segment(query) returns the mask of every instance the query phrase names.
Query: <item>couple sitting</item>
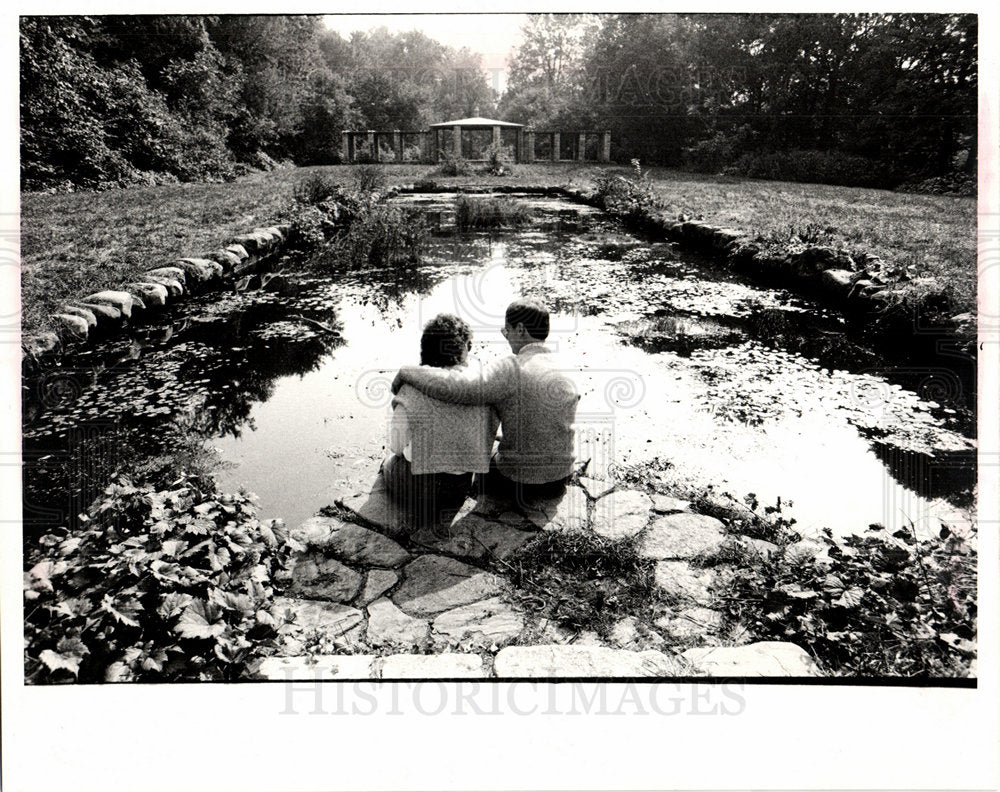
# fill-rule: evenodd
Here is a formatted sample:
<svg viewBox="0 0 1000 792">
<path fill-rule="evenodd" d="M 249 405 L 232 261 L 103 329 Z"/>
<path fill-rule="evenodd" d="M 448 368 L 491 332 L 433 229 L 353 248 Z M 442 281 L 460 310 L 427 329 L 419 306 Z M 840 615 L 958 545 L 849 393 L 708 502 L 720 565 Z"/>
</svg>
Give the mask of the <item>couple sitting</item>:
<svg viewBox="0 0 1000 792">
<path fill-rule="evenodd" d="M 549 332 L 549 313 L 539 304 L 530 300 L 517 300 L 508 306 L 502 331 L 513 353 L 482 370 L 467 363 L 472 331 L 463 320 L 448 314 L 438 315 L 425 326 L 421 340 L 421 366 L 403 366 L 393 382 L 393 411 L 389 457 L 382 466 L 387 489 L 399 505 L 412 511 L 419 520 L 435 523 L 457 510 L 469 493 L 475 473 L 479 490 L 522 503 L 538 497 L 561 495 L 572 469 L 574 454 L 573 426 L 579 396 L 573 381 L 561 370 L 545 341 Z M 497 454 L 492 455 L 498 422 L 502 433 Z"/>
</svg>

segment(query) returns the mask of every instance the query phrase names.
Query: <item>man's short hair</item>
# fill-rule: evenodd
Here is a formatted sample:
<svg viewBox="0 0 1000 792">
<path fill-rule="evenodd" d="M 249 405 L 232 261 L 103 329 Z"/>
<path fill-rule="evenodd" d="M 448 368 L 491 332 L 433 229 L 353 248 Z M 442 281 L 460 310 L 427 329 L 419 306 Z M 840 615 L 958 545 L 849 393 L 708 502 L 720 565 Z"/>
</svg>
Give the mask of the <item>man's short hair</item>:
<svg viewBox="0 0 1000 792">
<path fill-rule="evenodd" d="M 519 324 L 523 324 L 528 334 L 533 338 L 539 341 L 544 341 L 548 337 L 550 326 L 549 312 L 538 301 L 527 299 L 520 299 L 510 303 L 506 310 L 505 320 L 508 325 L 515 327 Z"/>
<path fill-rule="evenodd" d="M 445 368 L 457 365 L 461 362 L 463 352 L 471 348 L 472 330 L 466 322 L 454 315 L 443 313 L 437 315 L 424 326 L 420 344 L 421 350 L 421 364 Z"/>
</svg>

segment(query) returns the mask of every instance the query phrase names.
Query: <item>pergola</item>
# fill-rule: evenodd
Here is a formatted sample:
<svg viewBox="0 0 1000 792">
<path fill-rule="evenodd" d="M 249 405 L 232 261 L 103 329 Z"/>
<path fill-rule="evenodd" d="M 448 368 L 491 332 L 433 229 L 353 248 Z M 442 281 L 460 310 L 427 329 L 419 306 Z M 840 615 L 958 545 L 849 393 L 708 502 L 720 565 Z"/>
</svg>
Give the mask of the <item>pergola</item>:
<svg viewBox="0 0 1000 792">
<path fill-rule="evenodd" d="M 511 130 L 514 138 L 512 145 L 515 161 L 522 161 L 521 152 L 523 148 L 522 124 L 480 117 L 471 117 L 429 125 L 433 135 L 433 151 L 444 151 L 441 141 L 442 130 L 451 130 L 451 145 L 455 157 L 473 160 L 483 159 L 481 146 L 477 147 L 473 138 L 473 133 L 489 131 L 491 135 L 491 144 L 503 144 L 503 130 Z M 463 142 L 469 144 L 464 146 Z"/>
<path fill-rule="evenodd" d="M 341 161 L 401 162 L 408 161 L 438 162 L 442 153 L 449 150 L 456 158 L 470 160 L 485 160 L 485 149 L 492 144 L 499 144 L 510 148 L 515 162 L 582 160 L 610 162 L 610 131 L 535 131 L 522 124 L 476 116 L 431 124 L 427 131 L 375 131 L 342 131 Z"/>
</svg>

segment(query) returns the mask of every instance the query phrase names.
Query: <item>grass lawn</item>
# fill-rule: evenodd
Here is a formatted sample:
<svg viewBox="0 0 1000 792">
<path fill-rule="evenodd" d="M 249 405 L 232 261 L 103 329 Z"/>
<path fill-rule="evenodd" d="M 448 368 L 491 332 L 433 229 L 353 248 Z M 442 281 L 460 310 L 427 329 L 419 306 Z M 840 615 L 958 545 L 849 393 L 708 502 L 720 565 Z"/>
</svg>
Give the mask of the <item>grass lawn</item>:
<svg viewBox="0 0 1000 792">
<path fill-rule="evenodd" d="M 47 318 L 63 301 L 131 280 L 142 270 L 218 248 L 232 236 L 279 220 L 292 202 L 294 185 L 317 173 L 348 186 L 354 181 L 352 165 L 285 169 L 249 175 L 227 184 L 194 184 L 55 195 L 30 193 L 21 195 L 22 332 L 35 333 L 48 326 Z M 891 263 L 913 264 L 920 275 L 934 275 L 952 286 L 960 310 L 975 311 L 976 265 L 976 200 L 972 198 L 899 194 L 888 191 L 705 176 L 652 167 L 649 175 L 668 210 L 742 230 L 776 243 L 787 241 L 792 233 L 809 234 L 822 243 L 875 253 Z M 456 186 L 486 183 L 590 186 L 600 166 L 569 163 L 518 165 L 511 176 L 442 177 L 432 165 L 382 165 L 389 183 L 405 183 L 427 178 Z"/>
</svg>

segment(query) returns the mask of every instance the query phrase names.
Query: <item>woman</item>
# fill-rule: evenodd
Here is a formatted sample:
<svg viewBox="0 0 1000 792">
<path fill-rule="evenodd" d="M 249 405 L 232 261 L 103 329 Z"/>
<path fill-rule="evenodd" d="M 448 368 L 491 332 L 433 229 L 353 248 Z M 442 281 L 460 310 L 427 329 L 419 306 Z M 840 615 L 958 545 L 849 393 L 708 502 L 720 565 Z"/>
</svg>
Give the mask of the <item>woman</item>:
<svg viewBox="0 0 1000 792">
<path fill-rule="evenodd" d="M 487 473 L 499 419 L 490 406 L 449 404 L 429 397 L 410 386 L 403 386 L 392 400 L 393 414 L 390 432 L 390 450 L 394 453 L 382 464 L 388 492 L 421 523 L 435 524 L 447 518 L 460 507 L 470 489 L 473 473 Z M 467 366 L 472 334 L 469 325 L 452 314 L 439 314 L 427 323 L 421 336 L 421 365 L 455 369 Z"/>
</svg>

